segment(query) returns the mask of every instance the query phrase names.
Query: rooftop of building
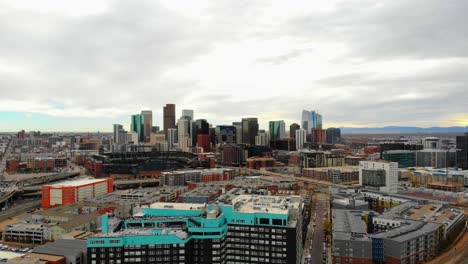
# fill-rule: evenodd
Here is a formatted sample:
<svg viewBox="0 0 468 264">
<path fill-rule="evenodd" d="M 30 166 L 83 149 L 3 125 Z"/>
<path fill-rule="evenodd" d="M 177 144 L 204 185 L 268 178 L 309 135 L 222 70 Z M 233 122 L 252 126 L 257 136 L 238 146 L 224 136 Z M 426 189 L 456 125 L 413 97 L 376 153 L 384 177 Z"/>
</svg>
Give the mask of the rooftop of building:
<svg viewBox="0 0 468 264">
<path fill-rule="evenodd" d="M 382 153 L 385 154 L 410 154 L 414 153 L 414 151 L 408 150 L 389 150 Z"/>
<path fill-rule="evenodd" d="M 37 211 L 35 214 L 45 217 L 57 217 L 74 218 L 78 215 L 84 215 L 83 209 L 90 209 L 89 212 L 91 213 L 98 210 L 102 209 L 106 209 L 110 207 L 119 211 L 125 210 L 125 206 L 113 204 L 111 205 L 104 203 L 84 202 L 80 202 L 75 204 L 71 204 L 55 207 L 50 208 L 46 210 Z"/>
<path fill-rule="evenodd" d="M 98 233 L 92 237 L 97 238 L 119 237 L 126 236 L 154 236 L 156 235 L 161 236 L 168 235 L 172 235 L 176 236 L 181 239 L 185 239 L 188 238 L 188 233 L 180 228 L 178 227 L 173 227 L 169 228 L 146 228 L 132 229 L 128 229 L 122 230 L 118 232 L 108 233 Z"/>
<path fill-rule="evenodd" d="M 220 188 L 219 187 L 205 186 L 206 187 L 201 187 L 193 189 L 181 195 L 182 197 L 201 196 L 209 196 L 212 194 L 214 194 L 220 192 Z"/>
<path fill-rule="evenodd" d="M 45 254 L 37 253 L 31 253 L 26 256 L 33 258 L 37 258 L 40 260 L 41 264 L 44 262 L 47 263 L 51 262 L 54 263 L 58 263 L 61 261 L 63 261 L 64 257 L 62 256 Z"/>
<path fill-rule="evenodd" d="M 40 263 L 40 258 L 31 256 L 32 255 L 27 255 L 25 256 L 13 258 L 8 260 L 8 263 Z"/>
<path fill-rule="evenodd" d="M 60 182 L 48 185 L 44 185 L 44 186 L 48 186 L 56 188 L 61 187 L 70 187 L 87 185 L 107 181 L 107 179 L 103 179 L 85 178 L 79 178 L 77 179 L 76 179 Z"/>
<path fill-rule="evenodd" d="M 288 214 L 290 209 L 297 208 L 295 209 L 300 209 L 302 204 L 302 198 L 299 196 L 269 196 L 251 195 L 247 195 L 243 194 L 236 197 L 231 201 L 234 206 L 234 210 L 238 212 L 249 213 L 259 212 L 275 214 Z"/>
<path fill-rule="evenodd" d="M 172 203 L 160 202 L 156 202 L 146 207 L 148 207 L 154 209 L 161 209 L 180 210 L 204 210 L 206 207 L 206 205 L 197 203 Z M 144 207 L 146 206 L 141 206 Z"/>
<path fill-rule="evenodd" d="M 163 196 L 171 195 L 178 191 L 185 192 L 188 188 L 184 186 L 165 186 L 163 187 L 159 187 L 138 189 L 120 190 L 102 195 L 86 199 L 87 201 L 95 203 L 109 203 L 122 204 L 145 203 L 152 203 L 156 202 Z"/>
<path fill-rule="evenodd" d="M 232 169 L 220 168 L 213 168 L 209 169 L 199 169 L 181 170 L 165 172 L 160 173 L 163 175 L 173 175 L 189 173 L 212 173 L 222 173 L 226 171 L 233 171 Z"/>
<path fill-rule="evenodd" d="M 272 161 L 276 160 L 272 157 L 262 157 L 254 156 L 256 157 L 252 157 L 245 159 L 248 161 Z"/>
<path fill-rule="evenodd" d="M 457 220 L 457 218 L 465 213 L 461 210 L 454 208 L 445 207 L 445 206 L 441 204 L 429 203 L 431 204 L 420 205 L 415 207 L 408 211 L 408 213 L 403 217 L 412 220 L 417 220 L 437 223 L 442 224 L 450 225 Z"/>
<path fill-rule="evenodd" d="M 79 240 L 61 239 L 54 242 L 50 242 L 44 245 L 37 247 L 33 249 L 33 253 L 45 254 L 49 255 L 60 256 L 80 256 L 86 252 L 86 240 Z"/>
<path fill-rule="evenodd" d="M 359 169 L 359 167 L 357 166 L 338 166 L 334 167 L 327 167 L 309 168 L 303 168 L 303 171 L 323 171 L 334 170 L 338 170 L 342 172 L 350 171 L 348 172 L 358 171 Z"/>
<path fill-rule="evenodd" d="M 409 220 L 405 220 L 402 225 L 396 228 L 377 233 L 372 234 L 371 236 L 377 238 L 386 238 L 401 242 L 407 241 L 428 233 L 433 232 L 440 227 L 440 224 L 436 223 L 425 222 Z"/>
<path fill-rule="evenodd" d="M 461 176 L 468 177 L 468 170 L 460 170 L 452 168 L 444 169 L 440 169 L 428 167 L 416 167 L 407 169 L 416 175 L 425 175 L 446 176 L 457 176 L 457 175 Z"/>
<path fill-rule="evenodd" d="M 38 231 L 43 229 L 45 227 L 43 224 L 29 223 L 14 223 L 16 224 L 12 224 L 5 226 L 7 227 L 6 230 L 12 229 L 17 230 L 34 230 Z"/>
<path fill-rule="evenodd" d="M 386 164 L 393 163 L 398 163 L 396 162 L 391 161 L 387 160 L 379 159 L 377 160 L 368 160 L 360 161 L 360 163 L 388 163 Z"/>
<path fill-rule="evenodd" d="M 85 239 L 91 236 L 95 234 L 93 232 L 81 231 L 72 231 L 64 235 L 63 239 L 68 239 L 68 238 L 72 239 L 87 240 Z"/>
<path fill-rule="evenodd" d="M 390 208 L 390 209 L 385 212 L 376 218 L 393 219 L 401 218 L 404 214 L 405 214 L 411 209 L 419 206 L 418 203 L 414 202 L 405 202 Z"/>
<path fill-rule="evenodd" d="M 363 216 L 368 212 L 359 210 L 353 210 L 333 209 L 332 211 L 333 235 L 334 239 L 343 240 L 347 240 L 351 239 L 356 240 L 369 240 L 367 233 L 367 229 L 366 224 L 363 219 Z"/>
<path fill-rule="evenodd" d="M 331 201 L 335 204 L 338 204 L 344 206 L 352 206 L 350 205 L 357 206 L 363 206 L 368 205 L 368 202 L 365 201 L 360 199 L 348 198 L 336 198 Z"/>
<path fill-rule="evenodd" d="M 408 196 L 395 194 L 389 195 L 386 193 L 374 191 L 361 190 L 361 193 L 365 196 L 371 197 L 373 198 L 377 198 L 381 200 L 386 200 L 390 201 L 390 200 L 397 203 L 404 203 L 408 202 L 412 200 L 417 200 L 421 198 L 413 197 L 415 198 Z"/>
</svg>

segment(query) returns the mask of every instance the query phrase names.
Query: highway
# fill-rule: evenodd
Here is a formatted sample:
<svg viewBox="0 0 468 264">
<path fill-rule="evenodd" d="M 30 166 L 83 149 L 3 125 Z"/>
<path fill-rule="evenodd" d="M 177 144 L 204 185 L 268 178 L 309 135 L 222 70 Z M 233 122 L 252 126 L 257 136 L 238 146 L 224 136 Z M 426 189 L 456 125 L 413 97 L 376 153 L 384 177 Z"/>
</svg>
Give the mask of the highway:
<svg viewBox="0 0 468 264">
<path fill-rule="evenodd" d="M 14 217 L 29 210 L 34 209 L 40 206 L 41 205 L 41 201 L 35 200 L 29 200 L 31 201 L 26 201 L 22 203 L 17 204 L 5 211 L 1 211 L 0 214 L 0 221 L 2 221 L 9 218 Z"/>
</svg>

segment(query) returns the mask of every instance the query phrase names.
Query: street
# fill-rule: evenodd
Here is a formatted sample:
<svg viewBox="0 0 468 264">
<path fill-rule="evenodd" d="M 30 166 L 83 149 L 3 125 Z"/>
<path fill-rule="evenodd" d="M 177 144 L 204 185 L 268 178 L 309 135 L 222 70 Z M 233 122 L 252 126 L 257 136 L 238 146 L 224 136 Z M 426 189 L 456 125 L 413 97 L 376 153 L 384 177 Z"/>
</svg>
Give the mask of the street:
<svg viewBox="0 0 468 264">
<path fill-rule="evenodd" d="M 315 229 L 313 235 L 312 243 L 311 258 L 311 264 L 317 264 L 322 263 L 323 244 L 324 238 L 324 229 L 323 231 L 324 222 L 323 215 L 325 211 L 325 198 L 321 197 L 318 194 L 317 197 L 315 210 L 316 214 Z"/>
</svg>

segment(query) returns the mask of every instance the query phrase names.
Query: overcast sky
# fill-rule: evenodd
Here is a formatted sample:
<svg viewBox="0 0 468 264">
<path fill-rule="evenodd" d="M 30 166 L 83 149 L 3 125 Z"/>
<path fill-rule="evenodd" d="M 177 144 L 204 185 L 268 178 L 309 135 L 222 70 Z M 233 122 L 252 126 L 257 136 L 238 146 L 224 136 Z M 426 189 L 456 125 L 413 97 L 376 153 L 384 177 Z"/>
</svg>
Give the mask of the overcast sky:
<svg viewBox="0 0 468 264">
<path fill-rule="evenodd" d="M 176 103 L 178 117 L 182 109 L 194 109 L 196 119 L 203 118 L 214 124 L 229 124 L 244 117 L 258 117 L 263 128 L 269 120 L 286 120 L 287 126 L 300 120 L 302 109 L 317 110 L 323 114 L 325 126 L 383 126 L 387 125 L 436 126 L 468 125 L 468 5 L 468 1 L 447 0 L 331 1 L 254 1 L 250 0 L 126 1 L 84 1 L 2 0 L 0 6 L 0 131 L 16 131 L 20 129 L 50 131 L 111 131 L 113 122 L 129 126 L 131 114 L 147 109 L 153 110 L 154 124 L 162 126 L 162 106 L 167 103 Z"/>
</svg>

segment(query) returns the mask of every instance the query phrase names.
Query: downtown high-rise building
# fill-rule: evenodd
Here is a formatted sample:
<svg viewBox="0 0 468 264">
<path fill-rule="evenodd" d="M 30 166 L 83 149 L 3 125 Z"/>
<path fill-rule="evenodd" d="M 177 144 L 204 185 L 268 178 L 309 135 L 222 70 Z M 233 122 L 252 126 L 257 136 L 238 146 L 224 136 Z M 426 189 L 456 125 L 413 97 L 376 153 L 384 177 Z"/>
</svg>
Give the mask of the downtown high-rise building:
<svg viewBox="0 0 468 264">
<path fill-rule="evenodd" d="M 181 117 L 178 121 L 177 125 L 178 133 L 178 139 L 179 147 L 182 151 L 187 152 L 188 152 L 188 148 L 192 146 L 191 132 L 192 128 L 192 123 L 189 117 Z"/>
<path fill-rule="evenodd" d="M 211 149 L 211 145 L 210 128 L 209 123 L 204 119 L 199 119 L 194 122 L 195 123 L 195 127 L 194 132 L 196 136 L 197 142 L 196 142 L 199 147 L 203 148 L 204 152 L 209 152 Z"/>
<path fill-rule="evenodd" d="M 296 132 L 299 128 L 300 130 L 300 125 L 296 123 L 294 123 L 290 125 L 289 136 L 291 138 L 295 138 L 296 134 Z"/>
<path fill-rule="evenodd" d="M 299 150 L 303 149 L 304 145 L 306 142 L 306 140 L 307 134 L 305 129 L 297 129 L 295 132 L 296 145 L 296 149 Z"/>
<path fill-rule="evenodd" d="M 194 110 L 188 109 L 183 109 L 182 111 L 182 115 L 181 116 L 191 117 L 189 118 L 192 120 L 194 120 Z"/>
<path fill-rule="evenodd" d="M 466 133 L 462 136 L 457 136 L 456 139 L 456 166 L 464 170 L 468 170 L 468 133 Z"/>
<path fill-rule="evenodd" d="M 136 114 L 131 116 L 131 126 L 130 131 L 135 132 L 139 135 L 138 136 L 139 142 L 145 142 L 144 131 L 144 117 L 140 114 Z"/>
<path fill-rule="evenodd" d="M 242 122 L 233 122 L 232 124 L 236 129 L 236 142 L 234 143 L 241 144 L 243 142 L 242 139 Z"/>
<path fill-rule="evenodd" d="M 311 142 L 314 144 L 322 144 L 326 142 L 326 134 L 325 130 L 324 130 L 320 128 L 313 128 L 311 132 Z"/>
<path fill-rule="evenodd" d="M 168 129 L 172 128 L 176 128 L 176 116 L 175 114 L 176 108 L 175 104 L 165 104 L 167 105 L 163 107 L 163 127 L 166 138 L 168 137 Z"/>
<path fill-rule="evenodd" d="M 223 125 L 219 126 L 216 126 L 215 131 L 215 143 L 218 144 L 228 143 L 229 144 L 236 144 L 237 142 L 236 136 L 237 134 L 237 130 L 235 126 Z"/>
<path fill-rule="evenodd" d="M 286 123 L 282 120 L 277 120 L 279 121 L 270 121 L 269 124 L 269 131 L 270 139 L 272 140 L 281 139 L 286 137 L 285 124 Z"/>
<path fill-rule="evenodd" d="M 255 143 L 255 138 L 258 134 L 259 127 L 257 118 L 243 118 L 242 121 L 242 143 L 247 144 L 254 145 Z"/>
<path fill-rule="evenodd" d="M 153 122 L 152 111 L 150 110 L 143 110 L 142 112 L 141 110 L 141 115 L 143 118 L 143 132 L 144 142 L 149 142 L 150 140 L 151 135 L 153 126 Z"/>
<path fill-rule="evenodd" d="M 194 116 L 194 110 L 188 109 L 183 109 L 181 113 L 181 118 L 185 119 L 189 121 L 189 137 L 191 141 L 191 146 L 196 146 L 197 140 L 196 130 Z"/>
<path fill-rule="evenodd" d="M 312 132 L 312 129 L 317 128 L 322 129 L 322 115 L 315 111 L 302 110 L 302 116 L 301 120 L 302 124 L 302 128 L 306 130 L 306 131 L 309 136 Z"/>
<path fill-rule="evenodd" d="M 114 143 L 117 144 L 125 144 L 127 143 L 127 139 L 126 135 L 128 133 L 124 130 L 122 125 L 118 124 L 114 124 L 113 127 L 113 133 Z"/>
<path fill-rule="evenodd" d="M 270 144 L 270 138 L 268 134 L 266 133 L 259 133 L 255 138 L 255 145 L 262 146 L 269 146 Z"/>
<path fill-rule="evenodd" d="M 167 132 L 167 136 L 166 137 L 168 145 L 168 149 L 171 150 L 175 150 L 178 143 L 178 136 L 177 129 L 175 128 L 169 128 Z"/>
<path fill-rule="evenodd" d="M 341 142 L 341 129 L 331 127 L 333 128 L 330 128 L 326 129 L 326 142 L 329 144 L 336 144 Z"/>
</svg>

